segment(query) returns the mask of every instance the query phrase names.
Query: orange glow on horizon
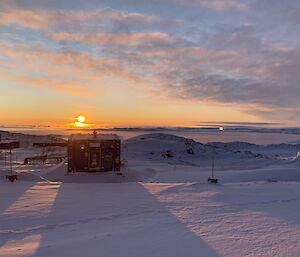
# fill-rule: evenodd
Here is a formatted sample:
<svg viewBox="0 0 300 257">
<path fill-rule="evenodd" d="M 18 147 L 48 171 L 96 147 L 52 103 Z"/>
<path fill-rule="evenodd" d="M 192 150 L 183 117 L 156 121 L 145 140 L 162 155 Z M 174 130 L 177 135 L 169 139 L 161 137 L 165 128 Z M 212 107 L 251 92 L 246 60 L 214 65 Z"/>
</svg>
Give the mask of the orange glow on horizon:
<svg viewBox="0 0 300 257">
<path fill-rule="evenodd" d="M 75 119 L 76 121 L 68 125 L 71 125 L 72 127 L 79 128 L 87 128 L 92 126 L 95 124 L 91 124 L 85 123 L 86 121 L 86 117 L 84 115 L 80 115 L 76 118 Z"/>
</svg>

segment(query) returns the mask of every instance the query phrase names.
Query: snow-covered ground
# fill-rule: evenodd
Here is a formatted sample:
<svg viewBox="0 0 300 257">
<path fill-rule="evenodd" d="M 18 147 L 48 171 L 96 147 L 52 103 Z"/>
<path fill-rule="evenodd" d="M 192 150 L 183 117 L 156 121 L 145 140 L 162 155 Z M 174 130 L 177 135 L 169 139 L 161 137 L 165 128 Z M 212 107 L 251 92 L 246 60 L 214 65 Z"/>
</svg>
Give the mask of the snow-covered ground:
<svg viewBox="0 0 300 257">
<path fill-rule="evenodd" d="M 287 144 L 262 146 L 239 142 L 201 144 L 187 139 L 165 134 L 152 134 L 127 140 L 123 144 L 122 155 L 124 159 L 123 177 L 111 173 L 93 174 L 76 174 L 66 175 L 66 164 L 20 165 L 21 159 L 26 155 L 40 154 L 38 149 L 24 148 L 18 153 L 19 159 L 13 166 L 18 172 L 19 181 L 11 183 L 3 179 L 6 172 L 0 157 L 2 167 L 0 183 L 0 256 L 6 257 L 25 256 L 59 256 L 152 257 L 201 256 L 205 257 L 224 256 L 236 257 L 247 256 L 264 256 L 300 257 L 300 162 L 297 156 L 300 146 Z M 210 173 L 212 155 L 215 159 L 216 175 L 220 180 L 220 184 L 215 185 L 206 183 Z"/>
</svg>

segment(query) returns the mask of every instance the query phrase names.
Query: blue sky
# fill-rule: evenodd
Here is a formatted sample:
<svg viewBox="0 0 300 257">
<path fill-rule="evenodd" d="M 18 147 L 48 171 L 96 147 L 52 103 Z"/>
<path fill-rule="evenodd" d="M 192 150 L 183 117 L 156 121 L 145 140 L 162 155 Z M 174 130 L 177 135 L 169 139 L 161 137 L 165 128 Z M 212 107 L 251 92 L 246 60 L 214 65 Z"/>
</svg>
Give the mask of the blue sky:
<svg viewBox="0 0 300 257">
<path fill-rule="evenodd" d="M 227 122 L 278 122 L 293 126 L 300 125 L 300 119 L 297 114 L 300 108 L 299 98 L 300 94 L 300 49 L 299 45 L 300 31 L 300 2 L 295 0 L 192 0 L 188 1 L 174 0 L 150 1 L 126 0 L 98 1 L 94 0 L 36 1 L 31 0 L 15 1 L 1 0 L 0 7 L 0 85 L 6 97 L 0 104 L 0 108 L 9 110 L 3 114 L 3 124 L 62 124 L 75 115 L 83 113 L 96 123 L 104 126 L 117 125 L 192 125 L 198 122 L 222 121 Z"/>
</svg>

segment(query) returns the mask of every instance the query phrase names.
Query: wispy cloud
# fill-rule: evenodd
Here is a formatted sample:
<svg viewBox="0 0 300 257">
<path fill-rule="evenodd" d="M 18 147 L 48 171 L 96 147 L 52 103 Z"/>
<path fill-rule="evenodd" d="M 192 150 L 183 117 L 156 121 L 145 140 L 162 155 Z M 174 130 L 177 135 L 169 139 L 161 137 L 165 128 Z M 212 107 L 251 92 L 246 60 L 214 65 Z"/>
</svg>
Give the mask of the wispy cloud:
<svg viewBox="0 0 300 257">
<path fill-rule="evenodd" d="M 161 45 L 162 44 L 170 44 L 176 41 L 172 36 L 165 33 L 157 32 L 152 32 L 144 33 L 138 32 L 136 33 L 92 33 L 84 35 L 85 34 L 63 33 L 57 33 L 52 36 L 54 40 L 77 41 L 77 42 L 89 44 L 95 44 L 108 45 L 106 44 L 115 45 L 136 46 L 145 45 L 149 45 L 154 46 L 157 44 Z"/>
<path fill-rule="evenodd" d="M 162 17 L 149 15 L 133 12 L 120 11 L 109 9 L 105 9 L 93 11 L 89 10 L 82 11 L 60 10 L 27 9 L 14 9 L 6 8 L 0 11 L 1 16 L 0 25 L 16 25 L 29 28 L 42 30 L 63 31 L 61 30 L 77 32 L 81 30 L 85 31 L 106 30 L 119 30 L 131 28 L 141 29 L 157 27 L 168 28 L 178 25 L 177 20 L 170 20 Z"/>
<path fill-rule="evenodd" d="M 215 103 L 232 106 L 246 113 L 268 120 L 282 119 L 287 116 L 289 120 L 300 120 L 293 112 L 299 109 L 300 82 L 300 49 L 299 45 L 300 31 L 297 25 L 300 4 L 295 0 L 275 1 L 271 4 L 267 1 L 222 0 L 156 1 L 147 2 L 131 0 L 121 1 L 100 1 L 88 0 L 88 8 L 74 8 L 82 1 L 56 1 L 46 4 L 31 0 L 22 3 L 17 1 L 3 1 L 0 11 L 0 37 L 1 41 L 0 68 L 6 76 L 35 86 L 40 85 L 59 92 L 84 94 L 86 88 L 105 88 L 104 82 L 115 80 L 125 81 L 118 86 L 138 84 L 137 90 L 144 92 L 151 92 L 181 101 Z"/>
<path fill-rule="evenodd" d="M 248 6 L 241 1 L 237 0 L 199 0 L 201 1 L 196 1 L 196 3 L 203 7 L 219 11 L 235 10 L 239 11 L 243 11 L 248 10 Z"/>
<path fill-rule="evenodd" d="M 233 122 L 225 122 L 221 121 L 219 122 L 200 122 L 195 124 L 195 125 L 204 126 L 224 126 L 243 127 L 249 127 L 247 126 L 254 127 L 273 127 L 282 126 L 286 125 L 284 123 L 272 122 Z"/>
<path fill-rule="evenodd" d="M 0 67 L 3 73 L 2 79 L 6 79 L 15 81 L 36 87 L 45 88 L 64 93 L 73 95 L 90 96 L 91 89 L 95 87 L 99 89 L 104 86 L 100 82 L 111 76 L 122 78 L 125 81 L 134 81 L 138 78 L 131 69 L 131 66 L 127 66 L 123 64 L 117 59 L 113 59 L 97 58 L 90 55 L 74 51 L 59 51 L 61 52 L 47 50 L 40 48 L 33 49 L 27 46 L 20 45 L 12 46 L 2 43 L 1 47 L 5 52 L 6 61 L 0 61 Z"/>
</svg>

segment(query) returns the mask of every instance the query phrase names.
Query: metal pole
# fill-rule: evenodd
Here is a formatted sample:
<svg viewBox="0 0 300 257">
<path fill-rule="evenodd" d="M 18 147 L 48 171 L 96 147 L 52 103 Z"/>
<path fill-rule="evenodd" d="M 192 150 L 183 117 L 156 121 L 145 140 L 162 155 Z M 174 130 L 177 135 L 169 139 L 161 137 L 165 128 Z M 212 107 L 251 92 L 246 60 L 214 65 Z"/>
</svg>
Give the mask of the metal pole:
<svg viewBox="0 0 300 257">
<path fill-rule="evenodd" d="M 212 178 L 214 178 L 214 156 L 213 154 L 212 161 Z"/>
<path fill-rule="evenodd" d="M 10 170 L 12 176 L 12 152 L 10 148 Z"/>
</svg>

